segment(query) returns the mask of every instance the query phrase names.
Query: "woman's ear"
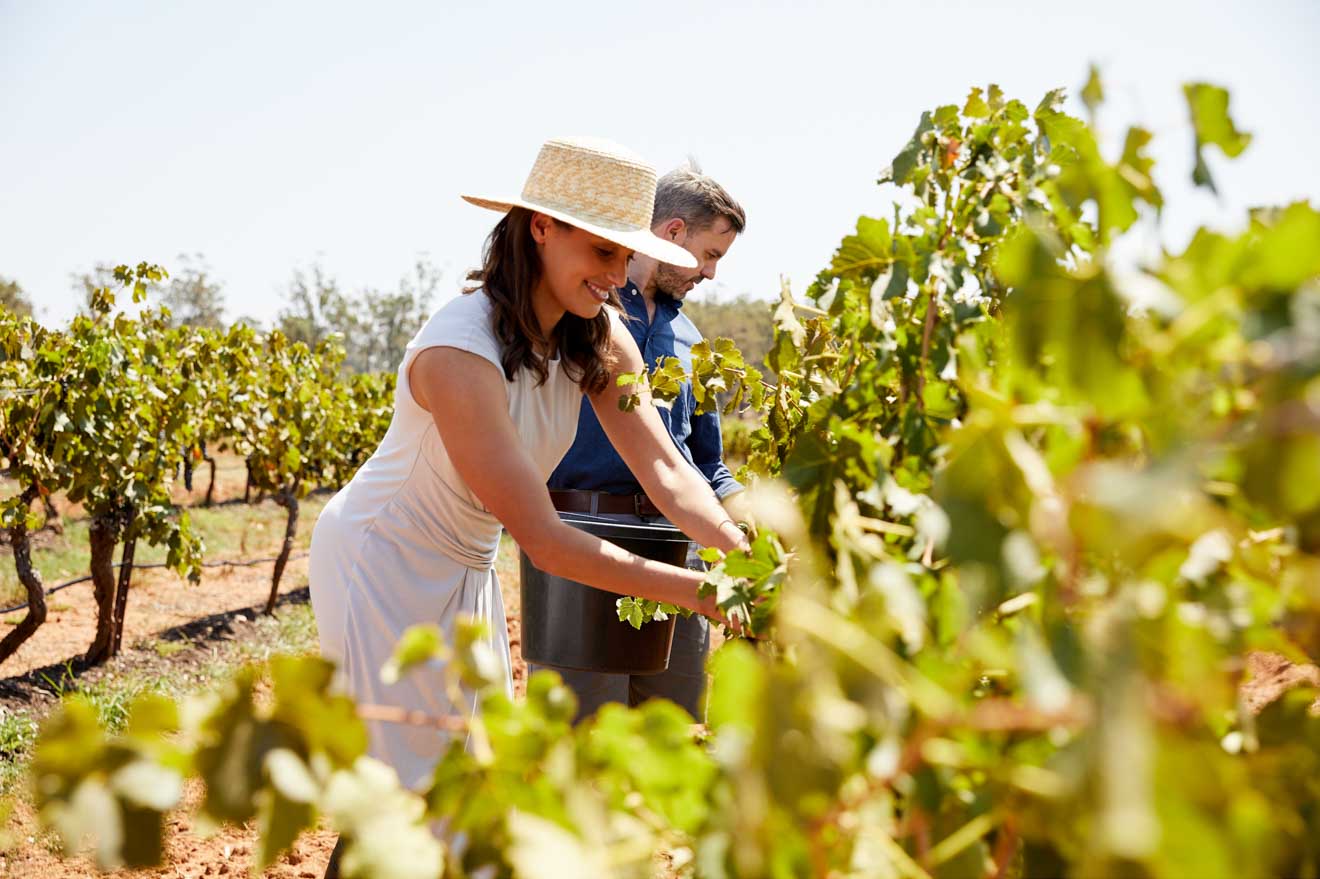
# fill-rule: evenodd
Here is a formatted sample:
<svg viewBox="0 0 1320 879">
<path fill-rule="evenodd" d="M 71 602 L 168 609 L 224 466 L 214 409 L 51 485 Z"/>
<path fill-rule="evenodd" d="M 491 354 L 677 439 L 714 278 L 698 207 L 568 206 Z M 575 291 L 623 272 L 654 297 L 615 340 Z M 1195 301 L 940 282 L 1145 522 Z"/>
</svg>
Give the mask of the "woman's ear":
<svg viewBox="0 0 1320 879">
<path fill-rule="evenodd" d="M 545 214 L 537 212 L 533 212 L 529 222 L 531 234 L 536 244 L 541 245 L 545 244 L 550 229 L 553 225 L 554 221 L 551 217 Z"/>
</svg>

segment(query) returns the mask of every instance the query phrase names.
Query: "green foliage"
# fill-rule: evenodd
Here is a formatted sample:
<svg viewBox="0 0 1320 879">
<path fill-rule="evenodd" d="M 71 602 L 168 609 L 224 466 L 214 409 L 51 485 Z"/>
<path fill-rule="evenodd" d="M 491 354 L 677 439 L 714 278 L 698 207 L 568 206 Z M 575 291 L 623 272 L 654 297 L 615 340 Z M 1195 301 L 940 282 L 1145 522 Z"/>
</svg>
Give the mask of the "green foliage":
<svg viewBox="0 0 1320 879">
<path fill-rule="evenodd" d="M 77 315 L 65 331 L 55 332 L 8 311 L 0 312 L 0 391 L 7 404 L 0 416 L 0 457 L 20 489 L 0 506 L 0 521 L 6 528 L 29 518 L 26 494 L 60 491 L 86 508 L 98 610 L 97 634 L 88 655 L 94 662 L 114 655 L 120 647 L 132 566 L 113 574 L 113 550 L 122 544 L 124 562 L 131 563 L 137 542 L 165 548 L 168 565 L 194 579 L 200 575 L 202 544 L 187 512 L 176 509 L 169 496 L 176 473 L 201 455 L 208 442 L 233 446 L 249 460 L 255 487 L 273 492 L 291 511 L 284 555 L 291 546 L 298 498 L 316 486 L 343 484 L 379 443 L 392 416 L 393 376 L 339 376 L 342 352 L 331 340 L 313 351 L 276 333 L 263 337 L 244 325 L 225 330 L 174 325 L 168 309 L 144 309 L 135 318 L 116 311 L 117 299 L 127 293 L 138 304 L 167 277 L 159 266 L 100 268 L 96 276 L 109 284 L 88 287 L 89 313 Z M 185 271 L 184 286 L 206 282 Z"/>
<path fill-rule="evenodd" d="M 4 527 L 8 527 L 19 517 L 27 517 L 30 513 L 18 500 L 24 489 L 39 483 L 54 491 L 63 488 L 68 472 L 50 454 L 51 441 L 58 422 L 62 426 L 69 418 L 57 419 L 55 407 L 49 403 L 63 383 L 67 383 L 74 370 L 63 350 L 63 336 L 48 331 L 28 316 L 21 316 L 9 311 L 0 311 L 0 398 L 4 404 L 0 409 L 0 464 L 18 484 L 18 491 L 0 507 Z"/>
<path fill-rule="evenodd" d="M 1146 872 L 1233 875 L 1263 864 L 1283 874 L 1316 863 L 1314 793 L 1270 766 L 1313 762 L 1318 718 L 1297 716 L 1292 737 L 1251 741 L 1256 721 L 1236 703 L 1232 667 L 1251 648 L 1316 657 L 1317 573 L 1316 416 L 1309 402 L 1320 375 L 1314 315 L 1320 286 L 1320 215 L 1308 204 L 1258 212 L 1240 235 L 1200 231 L 1183 254 L 1171 254 L 1145 271 L 1163 290 L 1155 308 L 1132 306 L 1129 279 L 1109 271 L 1106 248 L 1137 221 L 1163 208 L 1142 128 L 1130 128 L 1120 156 L 1104 157 L 1090 128 L 1059 110 L 1063 92 L 1050 92 L 1033 112 L 992 88 L 926 114 L 886 175 L 910 194 L 890 220 L 862 218 L 801 302 L 783 290 L 767 365 L 779 380 L 764 392 L 745 476 L 777 476 L 793 488 L 794 509 L 773 498 L 761 509 L 799 555 L 774 621 L 791 661 L 737 651 L 716 666 L 711 718 L 717 736 L 750 737 L 725 772 L 739 779 L 725 828 L 704 838 L 720 855 L 708 875 L 825 875 L 829 869 L 919 875 L 979 875 L 1016 862 L 1026 874 Z M 1188 86 L 1198 141 L 1236 155 L 1248 144 L 1227 116 L 1227 94 L 1210 86 Z M 1247 816 L 1268 800 L 1293 830 L 1271 835 Z M 1104 92 L 1094 71 L 1084 95 L 1093 114 Z M 750 597 L 761 589 L 755 574 L 740 582 Z M 714 370 L 695 361 L 696 381 Z"/>
<path fill-rule="evenodd" d="M 480 711 L 468 724 L 468 747 L 457 737 L 437 767 L 429 793 L 430 817 L 444 819 L 448 839 L 466 838 L 466 844 L 458 847 L 448 876 L 476 876 L 494 867 L 497 875 L 559 876 L 649 876 L 657 849 L 680 846 L 706 821 L 716 772 L 710 757 L 693 738 L 690 716 L 668 702 L 650 702 L 637 711 L 609 705 L 580 727 L 570 726 L 576 710 L 575 698 L 554 672 L 538 672 L 529 680 L 526 700 L 513 703 L 498 686 L 485 686 Z M 454 675 L 471 679 L 477 663 L 459 658 Z"/>
<path fill-rule="evenodd" d="M 1061 112 L 1062 91 L 1049 92 L 1033 111 L 993 86 L 926 113 L 886 174 L 903 192 L 891 218 L 862 218 L 802 299 L 782 289 L 764 373 L 719 341 L 700 352 L 692 369 L 707 404 L 722 393 L 758 420 L 745 473 L 759 527 L 750 551 L 719 557 L 705 588 L 771 643 L 729 643 L 712 660 L 708 745 L 673 706 L 610 707 L 575 729 L 573 696 L 551 674 L 533 676 L 524 703 L 508 699 L 479 628 L 460 628 L 447 655 L 434 636 L 409 636 L 393 674 L 415 661 L 443 654 L 454 705 L 470 696 L 482 711 L 438 721 L 453 737 L 420 810 L 381 773 L 355 801 L 405 802 L 372 832 L 414 834 L 424 819 L 442 822 L 445 876 L 647 876 L 661 850 L 675 872 L 705 877 L 1314 875 L 1320 862 L 1320 712 L 1311 683 L 1250 709 L 1240 690 L 1245 655 L 1264 649 L 1296 661 L 1320 655 L 1320 429 L 1320 213 L 1307 203 L 1256 212 L 1238 233 L 1200 231 L 1182 253 L 1163 253 L 1138 280 L 1159 293 L 1138 303 L 1132 277 L 1113 271 L 1108 248 L 1131 227 L 1163 209 L 1143 129 L 1130 128 L 1119 156 L 1103 155 L 1089 126 Z M 1194 89 L 1198 137 L 1232 151 L 1245 146 L 1215 92 Z M 222 730 L 211 747 L 239 751 L 243 791 L 265 783 L 250 761 L 277 746 Z M 302 826 L 312 791 L 292 765 L 279 768 L 293 826 Z M 668 365 L 625 381 L 662 398 L 684 377 Z M 369 862 L 380 876 L 407 870 L 382 842 Z M 55 782 L 50 805 L 72 809 L 72 784 Z M 409 875 L 439 875 L 437 856 Z M 1095 75 L 1087 96 L 1093 113 L 1102 94 Z"/>
<path fill-rule="evenodd" d="M 421 624 L 410 627 L 399 640 L 391 657 L 382 668 L 380 675 L 382 682 L 389 684 L 395 683 L 414 666 L 433 660 L 443 662 L 448 661 L 452 656 L 441 630 L 437 624 Z"/>
<path fill-rule="evenodd" d="M 787 557 L 776 535 L 770 531 L 752 534 L 749 548 L 724 554 L 713 548 L 702 550 L 703 559 L 713 564 L 698 592 L 701 597 L 714 596 L 718 607 L 730 621 L 735 622 L 743 633 L 748 635 L 765 633 L 775 614 L 779 590 L 787 575 Z"/>
<path fill-rule="evenodd" d="M 77 315 L 65 333 L 46 333 L 12 326 L 0 328 L 19 335 L 5 346 L 35 353 L 32 404 L 10 414 L 14 434 L 9 455 L 23 461 L 21 481 L 49 490 L 63 489 L 71 501 L 83 504 L 93 524 L 92 564 L 98 608 L 97 635 L 88 656 L 96 661 L 118 652 L 129 579 L 125 572 L 116 584 L 109 565 L 115 544 L 124 543 L 124 561 L 130 563 L 136 541 L 168 547 L 168 565 L 196 580 L 200 574 L 201 548 L 186 515 L 175 515 L 167 487 L 193 440 L 194 425 L 189 416 L 195 375 L 205 367 L 209 351 L 204 339 L 188 327 L 170 331 L 165 313 L 144 310 L 136 320 L 113 312 L 117 296 L 129 291 L 135 304 L 144 301 L 148 287 L 166 277 L 161 268 L 141 262 L 135 269 L 120 265 L 113 270 L 116 286 L 95 288 L 90 293 L 91 314 Z M 41 347 L 23 343 L 25 332 Z"/>
<path fill-rule="evenodd" d="M 728 300 L 690 296 L 683 301 L 683 310 L 705 336 L 711 339 L 725 338 L 731 340 L 749 363 L 762 363 L 773 341 L 773 327 L 770 314 L 765 302 L 743 294 Z"/>
<path fill-rule="evenodd" d="M 149 543 L 170 545 L 170 565 L 197 577 L 201 546 L 193 539 L 186 517 L 174 518 L 166 487 L 192 439 L 192 426 L 187 401 L 193 391 L 193 375 L 208 353 L 199 336 L 185 329 L 171 333 L 162 315 L 145 310 L 137 320 L 111 315 L 116 293 L 105 287 L 96 294 L 97 315 L 75 317 L 67 334 L 67 348 L 50 353 L 63 359 L 67 372 L 58 392 L 47 404 L 52 422 L 54 456 L 66 466 L 70 475 L 67 488 L 69 500 L 84 504 L 91 516 L 113 520 L 118 540 L 145 538 Z M 124 290 L 131 288 L 134 301 L 142 301 L 148 283 L 164 277 L 162 269 L 141 265 L 133 272 L 122 266 L 114 270 Z"/>
<path fill-rule="evenodd" d="M 247 458 L 254 487 L 302 496 L 315 484 L 332 484 L 340 457 L 338 441 L 346 420 L 354 415 L 347 402 L 348 386 L 335 380 L 343 352 L 333 341 L 323 342 L 314 352 L 301 343 L 291 343 L 278 331 L 270 333 L 258 353 L 263 366 L 247 390 L 249 397 L 244 408 L 228 425 L 235 452 Z"/>
<path fill-rule="evenodd" d="M 386 876 L 401 879 L 433 879 L 442 875 L 445 865 L 444 850 L 424 821 L 426 806 L 422 799 L 402 789 L 392 769 L 363 757 L 349 770 L 332 775 L 321 800 L 323 810 L 333 824 L 352 840 L 341 862 L 341 875 L 350 879 L 369 879 Z"/>
<path fill-rule="evenodd" d="M 616 602 L 619 621 L 627 622 L 636 629 L 640 629 L 643 624 L 652 620 L 664 621 L 673 615 L 691 616 L 691 610 L 668 603 L 633 597 L 621 597 Z"/>
</svg>

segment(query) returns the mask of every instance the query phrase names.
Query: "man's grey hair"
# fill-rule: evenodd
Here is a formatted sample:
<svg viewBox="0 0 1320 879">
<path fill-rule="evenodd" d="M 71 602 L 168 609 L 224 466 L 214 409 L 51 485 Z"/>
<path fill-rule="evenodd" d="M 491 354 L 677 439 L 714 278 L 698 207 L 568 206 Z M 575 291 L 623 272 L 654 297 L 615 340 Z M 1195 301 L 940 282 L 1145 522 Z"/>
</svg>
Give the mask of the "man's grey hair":
<svg viewBox="0 0 1320 879">
<path fill-rule="evenodd" d="M 695 159 L 690 157 L 685 164 L 661 177 L 657 184 L 652 225 L 680 217 L 693 230 L 703 230 L 710 227 L 721 217 L 727 219 L 735 233 L 743 233 L 746 223 L 744 210 L 719 183 L 702 172 Z"/>
</svg>

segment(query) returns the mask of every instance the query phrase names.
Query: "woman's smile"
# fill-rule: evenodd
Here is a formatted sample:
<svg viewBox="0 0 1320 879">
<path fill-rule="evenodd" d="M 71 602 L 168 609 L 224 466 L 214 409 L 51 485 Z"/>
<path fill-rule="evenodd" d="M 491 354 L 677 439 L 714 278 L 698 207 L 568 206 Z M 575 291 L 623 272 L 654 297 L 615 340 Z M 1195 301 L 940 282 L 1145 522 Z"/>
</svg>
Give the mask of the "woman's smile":
<svg viewBox="0 0 1320 879">
<path fill-rule="evenodd" d="M 601 287 L 596 285 L 589 281 L 585 281 L 585 286 L 603 303 L 609 301 L 613 288 L 611 287 Z"/>
</svg>

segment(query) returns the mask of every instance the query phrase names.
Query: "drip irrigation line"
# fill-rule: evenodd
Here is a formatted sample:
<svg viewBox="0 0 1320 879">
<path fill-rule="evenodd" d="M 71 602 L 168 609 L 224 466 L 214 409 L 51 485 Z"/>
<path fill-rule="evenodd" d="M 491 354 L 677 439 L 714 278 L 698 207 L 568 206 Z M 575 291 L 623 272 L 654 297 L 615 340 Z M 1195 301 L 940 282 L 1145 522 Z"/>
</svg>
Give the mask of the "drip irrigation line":
<svg viewBox="0 0 1320 879">
<path fill-rule="evenodd" d="M 224 567 L 248 567 L 260 564 L 275 562 L 278 557 L 263 558 L 239 561 L 222 560 L 202 563 L 201 567 L 207 568 Z M 91 575 L 85 575 L 49 588 L 44 591 L 44 595 L 48 597 L 67 587 L 92 580 Z M 138 570 L 170 567 L 164 563 L 151 563 L 147 564 L 132 564 L 133 569 Z M 0 608 L 0 615 L 6 614 L 27 608 L 30 603 L 24 602 L 10 607 Z M 289 561 L 308 556 L 309 551 L 300 551 L 289 555 Z M 115 563 L 111 566 L 117 569 L 123 567 L 122 563 Z"/>
</svg>

